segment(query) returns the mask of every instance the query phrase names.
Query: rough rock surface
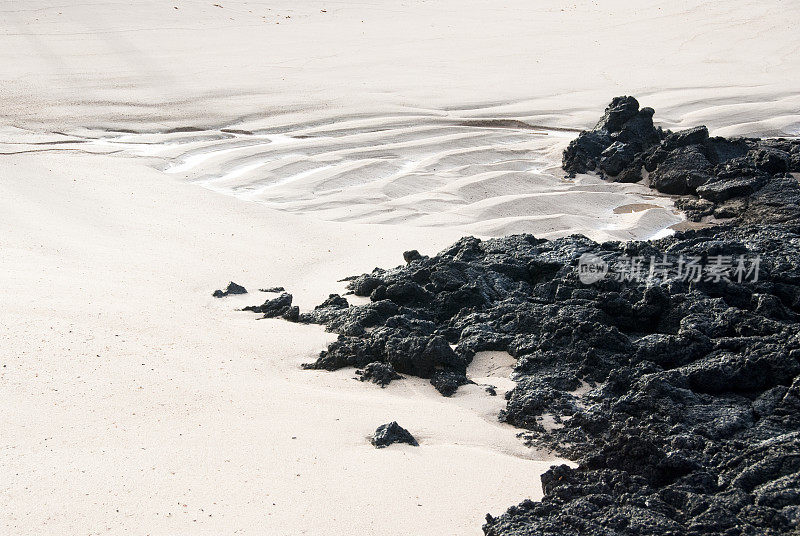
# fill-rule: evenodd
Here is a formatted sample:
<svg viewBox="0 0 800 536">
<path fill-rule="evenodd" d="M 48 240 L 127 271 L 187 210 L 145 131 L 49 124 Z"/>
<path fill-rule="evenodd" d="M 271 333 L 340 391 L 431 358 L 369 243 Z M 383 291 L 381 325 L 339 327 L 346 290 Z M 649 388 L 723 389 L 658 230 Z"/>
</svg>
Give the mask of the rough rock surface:
<svg viewBox="0 0 800 536">
<path fill-rule="evenodd" d="M 635 98 L 627 96 L 615 97 L 606 109 L 603 117 L 592 130 L 582 132 L 577 139 L 570 143 L 563 156 L 563 168 L 570 173 L 585 173 L 589 171 L 598 171 L 617 178 L 623 182 L 635 182 L 641 179 L 642 162 L 640 155 L 646 150 L 658 145 L 666 136 L 665 132 L 653 125 L 654 110 L 650 108 L 639 109 L 639 103 Z"/>
<path fill-rule="evenodd" d="M 416 260 L 420 260 L 422 257 L 420 253 L 416 250 L 414 250 L 404 251 L 403 256 L 404 260 L 408 263 L 409 263 Z"/>
<path fill-rule="evenodd" d="M 248 306 L 242 310 L 263 314 L 263 318 L 273 318 L 280 317 L 293 322 L 297 321 L 299 316 L 299 307 L 291 305 L 293 298 L 291 294 L 283 293 L 276 298 L 267 301 L 260 306 Z"/>
<path fill-rule="evenodd" d="M 756 214 L 755 221 L 761 219 L 758 214 L 779 207 L 787 219 L 796 219 L 800 213 L 800 190 L 789 174 L 800 171 L 800 139 L 770 139 L 710 137 L 707 127 L 701 126 L 678 132 L 663 131 L 652 124 L 652 108 L 639 108 L 639 103 L 631 96 L 613 98 L 599 123 L 592 130 L 583 132 L 564 150 L 562 166 L 570 174 L 594 171 L 615 181 L 634 182 L 641 180 L 646 170 L 651 186 L 662 193 L 698 196 L 682 200 L 679 205 L 694 222 L 712 214 L 718 218 L 747 217 Z M 764 195 L 752 195 L 761 191 Z"/>
<path fill-rule="evenodd" d="M 213 292 L 213 297 L 220 298 L 230 295 L 235 294 L 246 294 L 247 290 L 244 287 L 233 282 L 230 282 L 225 291 L 218 289 Z"/>
<path fill-rule="evenodd" d="M 363 369 L 357 369 L 355 373 L 360 381 L 370 381 L 384 388 L 392 381 L 402 379 L 404 378 L 395 371 L 391 364 L 376 362 L 367 364 Z"/>
<path fill-rule="evenodd" d="M 435 372 L 431 378 L 430 382 L 443 396 L 448 397 L 452 396 L 457 390 L 459 386 L 474 383 L 467 379 L 466 375 L 444 370 L 440 370 Z"/>
<path fill-rule="evenodd" d="M 769 536 L 797 533 L 800 522 L 800 222 L 798 183 L 784 171 L 796 169 L 797 144 L 786 140 L 727 140 L 709 137 L 704 127 L 671 134 L 652 127 L 652 112 L 627 98 L 615 99 L 595 131 L 579 139 L 565 154 L 566 170 L 621 170 L 629 180 L 646 167 L 665 187 L 693 189 L 702 195 L 682 198 L 686 210 L 732 217 L 725 225 L 684 232 L 657 241 L 599 244 L 579 235 L 549 241 L 522 234 L 484 241 L 467 236 L 433 257 L 408 255 L 405 265 L 350 278 L 349 288 L 355 295 L 371 297 L 369 305 L 353 306 L 336 294 L 298 320 L 323 324 L 340 336 L 307 367 L 327 370 L 378 363 L 389 364 L 398 372 L 432 379 L 434 385 L 451 386 L 465 380 L 466 368 L 478 350 L 505 350 L 517 359 L 513 375 L 517 382 L 499 419 L 524 429 L 526 440 L 577 462 L 577 468 L 556 466 L 542 476 L 544 500 L 524 502 L 498 517 L 487 516 L 484 533 L 494 536 L 618 535 Z M 581 258 L 601 259 L 610 275 L 591 284 L 581 282 Z M 646 270 L 668 260 L 672 270 Z"/>
<path fill-rule="evenodd" d="M 379 426 L 371 439 L 371 443 L 377 448 L 383 448 L 395 443 L 403 443 L 418 447 L 418 443 L 409 431 L 399 425 L 396 421 Z"/>
<path fill-rule="evenodd" d="M 281 286 L 274 286 L 276 287 L 260 288 L 259 290 L 260 292 L 269 293 L 280 293 L 285 292 L 285 288 Z"/>
<path fill-rule="evenodd" d="M 659 241 L 598 244 L 579 235 L 550 241 L 519 235 L 484 241 L 466 237 L 439 254 L 395 269 L 368 274 L 380 287 L 406 289 L 362 306 L 346 307 L 340 297 L 328 298 L 327 305 L 300 316 L 305 321 L 323 321 L 341 336 L 309 367 L 328 369 L 384 362 L 405 373 L 430 378 L 463 377 L 466 366 L 478 350 L 506 350 L 516 357 L 517 387 L 510 392 L 501 419 L 526 430 L 526 440 L 579 462 L 578 468 L 558 467 L 544 475 L 544 501 L 524 503 L 487 522 L 485 532 L 492 535 L 575 534 L 771 535 L 792 533 L 800 520 L 800 496 L 793 485 L 800 479 L 800 306 L 800 223 L 723 226 L 681 233 Z M 581 283 L 576 266 L 582 254 L 591 252 L 613 266 L 626 257 L 686 256 L 708 259 L 718 255 L 761 259 L 759 278 L 684 281 L 675 275 L 649 281 L 605 279 L 590 285 Z M 547 430 L 541 418 L 551 416 L 557 424 Z M 365 278 L 353 279 L 352 288 L 361 285 Z"/>
</svg>

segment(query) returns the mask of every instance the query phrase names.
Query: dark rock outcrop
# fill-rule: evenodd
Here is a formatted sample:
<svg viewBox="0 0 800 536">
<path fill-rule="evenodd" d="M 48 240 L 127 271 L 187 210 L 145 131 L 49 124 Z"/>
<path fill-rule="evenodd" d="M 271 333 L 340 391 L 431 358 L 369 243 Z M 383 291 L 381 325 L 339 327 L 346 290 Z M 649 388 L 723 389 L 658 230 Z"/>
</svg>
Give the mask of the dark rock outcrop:
<svg viewBox="0 0 800 536">
<path fill-rule="evenodd" d="M 437 390 L 441 394 L 446 397 L 452 396 L 460 386 L 472 383 L 471 381 L 467 379 L 466 375 L 444 370 L 440 370 L 435 372 L 431 378 L 430 382 Z"/>
<path fill-rule="evenodd" d="M 746 217 L 751 210 L 764 217 L 764 202 L 774 205 L 774 198 L 751 207 L 744 201 L 766 187 L 773 191 L 778 184 L 793 202 L 778 203 L 796 219 L 800 194 L 796 180 L 787 177 L 787 173 L 800 172 L 800 139 L 710 138 L 705 125 L 678 132 L 664 131 L 652 125 L 653 110 L 649 108 L 639 110 L 637 101 L 631 97 L 614 98 L 599 123 L 592 130 L 583 132 L 564 150 L 562 168 L 571 174 L 595 171 L 612 180 L 623 182 L 636 182 L 643 178 L 643 170 L 648 172 L 651 187 L 666 194 L 699 196 L 695 201 L 682 200 L 682 207 L 690 218 L 695 221 L 712 214 L 719 218 Z M 738 203 L 726 203 L 734 198 Z"/>
<path fill-rule="evenodd" d="M 296 322 L 299 317 L 299 307 L 292 305 L 293 296 L 287 293 L 283 293 L 276 298 L 267 301 L 260 306 L 248 306 L 242 310 L 263 314 L 263 318 L 272 318 L 281 317 L 292 322 Z"/>
<path fill-rule="evenodd" d="M 225 291 L 218 289 L 213 292 L 213 297 L 220 298 L 225 297 L 229 295 L 242 294 L 246 294 L 247 290 L 244 287 L 233 282 L 229 282 L 229 283 Z"/>
<path fill-rule="evenodd" d="M 466 379 L 463 374 L 476 351 L 505 349 L 516 358 L 516 386 L 507 396 L 507 406 L 499 418 L 525 430 L 526 440 L 579 462 L 577 468 L 562 467 L 545 474 L 544 501 L 519 505 L 485 525 L 487 535 L 568 534 L 788 534 L 797 524 L 800 503 L 790 484 L 800 470 L 795 457 L 800 440 L 800 328 L 800 223 L 750 225 L 738 219 L 729 225 L 682 233 L 654 242 L 596 243 L 579 235 L 550 241 L 523 234 L 485 241 L 467 237 L 435 256 L 370 275 L 380 287 L 418 285 L 431 299 L 419 302 L 397 295 L 360 306 L 324 308 L 327 328 L 343 334 L 310 367 L 328 369 L 382 362 L 408 374 L 430 378 L 446 395 Z M 650 279 L 621 278 L 618 267 L 633 257 L 662 260 L 666 254 L 675 270 Z M 588 252 L 610 265 L 609 276 L 589 285 L 581 283 L 576 264 Z M 704 269 L 699 279 L 676 273 L 681 259 L 699 259 Z M 710 267 L 720 256 L 730 264 L 717 281 Z M 736 275 L 738 258 L 747 259 L 746 270 Z"/>
<path fill-rule="evenodd" d="M 623 182 L 636 182 L 642 178 L 640 171 L 643 163 L 639 155 L 659 143 L 664 137 L 666 133 L 653 125 L 654 110 L 650 108 L 639 109 L 639 102 L 634 97 L 624 96 L 614 98 L 605 111 L 604 115 L 593 130 L 582 132 L 579 137 L 570 144 L 564 153 L 563 168 L 569 173 L 585 173 L 589 171 L 598 171 L 614 177 Z"/>
<path fill-rule="evenodd" d="M 410 250 L 403 253 L 403 257 L 406 263 L 410 263 L 416 260 L 419 260 L 423 258 L 421 254 L 416 250 Z"/>
<path fill-rule="evenodd" d="M 392 381 L 403 379 L 403 377 L 397 373 L 391 364 L 378 362 L 368 363 L 363 369 L 356 370 L 356 374 L 360 381 L 370 381 L 384 388 Z"/>
<path fill-rule="evenodd" d="M 619 98 L 612 102 L 596 129 L 578 138 L 564 154 L 564 168 L 573 172 L 596 170 L 632 181 L 645 169 L 657 184 L 685 194 L 679 206 L 701 218 L 713 214 L 728 220 L 724 225 L 679 233 L 659 241 L 599 244 L 577 235 L 551 241 L 519 234 L 485 241 L 467 236 L 433 257 L 410 256 L 405 265 L 350 278 L 349 290 L 371 299 L 368 305 L 352 306 L 335 294 L 314 310 L 298 316 L 299 321 L 320 323 L 340 336 L 308 368 L 333 370 L 344 367 L 390 367 L 398 372 L 427 378 L 447 396 L 466 380 L 467 366 L 477 351 L 505 350 L 515 357 L 515 386 L 499 419 L 524 429 L 524 440 L 575 461 L 578 467 L 556 466 L 542 476 L 544 499 L 524 502 L 498 517 L 487 516 L 484 532 L 492 536 L 569 535 L 772 536 L 796 533 L 800 524 L 800 270 L 800 191 L 796 180 L 784 173 L 797 169 L 800 151 L 795 140 L 713 139 L 703 127 L 675 133 L 663 132 L 652 125 L 652 109 L 640 110 L 634 98 Z M 586 257 L 605 264 L 609 274 L 590 285 L 580 281 L 579 265 Z M 256 312 L 281 311 L 292 303 L 269 301 Z M 637 272 L 637 258 L 646 268 Z"/>
<path fill-rule="evenodd" d="M 403 443 L 418 447 L 418 441 L 413 437 L 409 431 L 399 425 L 396 421 L 379 426 L 372 437 L 370 442 L 377 448 L 383 448 L 395 443 Z"/>
</svg>

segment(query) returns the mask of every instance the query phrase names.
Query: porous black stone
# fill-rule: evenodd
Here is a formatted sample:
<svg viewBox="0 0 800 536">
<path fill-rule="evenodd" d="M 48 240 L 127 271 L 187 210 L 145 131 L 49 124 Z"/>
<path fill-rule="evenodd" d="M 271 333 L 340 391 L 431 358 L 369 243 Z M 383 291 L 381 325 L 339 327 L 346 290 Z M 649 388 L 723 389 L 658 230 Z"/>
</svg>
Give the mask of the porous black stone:
<svg viewBox="0 0 800 536">
<path fill-rule="evenodd" d="M 406 263 L 410 263 L 416 260 L 422 259 L 422 255 L 416 250 L 411 250 L 403 252 L 403 257 Z"/>
<path fill-rule="evenodd" d="M 402 379 L 403 377 L 397 373 L 391 364 L 376 362 L 367 364 L 363 369 L 357 369 L 356 374 L 360 381 L 370 381 L 384 388 L 392 381 Z"/>
<path fill-rule="evenodd" d="M 392 422 L 379 426 L 376 430 L 371 439 L 371 444 L 377 448 L 383 448 L 395 443 L 403 443 L 418 447 L 418 443 L 409 431 L 399 425 L 396 421 Z"/>
<path fill-rule="evenodd" d="M 752 214 L 751 221 L 779 221 L 762 208 L 764 200 L 750 207 L 746 205 L 719 207 L 729 199 L 745 199 L 768 186 L 774 187 L 778 184 L 785 189 L 786 199 L 784 213 L 789 212 L 796 219 L 800 194 L 796 180 L 785 180 L 787 173 L 800 172 L 800 139 L 711 138 L 706 127 L 700 126 L 677 132 L 664 131 L 652 124 L 653 109 L 640 107 L 634 97 L 616 97 L 608 106 L 603 117 L 592 130 L 582 132 L 564 151 L 561 167 L 571 175 L 595 171 L 608 178 L 622 182 L 641 181 L 643 168 L 648 172 L 651 187 L 665 194 L 698 196 L 708 202 L 697 209 L 690 207 L 690 200 L 681 201 L 688 209 L 690 219 L 698 220 L 711 214 L 726 218 Z"/>
<path fill-rule="evenodd" d="M 472 382 L 469 381 L 465 375 L 450 371 L 437 371 L 432 375 L 430 382 L 437 390 L 441 394 L 446 397 L 452 396 L 457 391 L 458 387 Z"/>
<path fill-rule="evenodd" d="M 290 320 L 296 320 L 299 313 L 299 308 L 291 306 L 293 298 L 291 294 L 283 293 L 274 299 L 268 300 L 259 306 L 248 306 L 242 310 L 263 314 L 263 318 L 268 318 L 283 317 Z"/>
</svg>

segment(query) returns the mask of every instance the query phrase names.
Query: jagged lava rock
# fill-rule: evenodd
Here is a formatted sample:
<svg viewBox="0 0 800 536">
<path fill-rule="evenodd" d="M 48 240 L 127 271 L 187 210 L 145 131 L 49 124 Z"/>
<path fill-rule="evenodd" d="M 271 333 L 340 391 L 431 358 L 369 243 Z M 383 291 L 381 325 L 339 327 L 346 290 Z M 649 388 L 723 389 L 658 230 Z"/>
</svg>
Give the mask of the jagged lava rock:
<svg viewBox="0 0 800 536">
<path fill-rule="evenodd" d="M 368 364 L 362 369 L 356 370 L 356 374 L 359 378 L 360 381 L 370 381 L 384 388 L 392 381 L 403 379 L 403 377 L 397 373 L 390 363 L 373 362 Z"/>
<path fill-rule="evenodd" d="M 604 115 L 592 130 L 582 132 L 577 139 L 572 141 L 564 152 L 563 165 L 564 170 L 571 173 L 585 173 L 589 171 L 600 171 L 608 175 L 617 177 L 624 182 L 634 182 L 642 178 L 634 164 L 638 155 L 658 142 L 664 137 L 664 133 L 653 125 L 654 110 L 650 108 L 639 109 L 639 102 L 634 98 L 629 96 L 615 97 L 605 110 Z M 639 160 L 638 169 L 643 164 Z"/>
<path fill-rule="evenodd" d="M 653 242 L 597 243 L 578 235 L 548 241 L 521 234 L 486 241 L 467 236 L 434 256 L 411 259 L 403 266 L 350 278 L 349 288 L 354 294 L 371 298 L 367 305 L 351 306 L 335 294 L 313 311 L 299 315 L 299 321 L 322 323 L 339 337 L 308 367 L 327 370 L 380 363 L 444 386 L 444 395 L 466 378 L 467 367 L 478 350 L 505 350 L 515 358 L 514 379 L 501 419 L 525 430 L 525 440 L 575 461 L 577 467 L 556 466 L 542 476 L 544 496 L 540 502 L 526 501 L 497 517 L 489 516 L 483 532 L 493 536 L 552 535 L 773 536 L 796 533 L 800 522 L 800 495 L 796 491 L 800 464 L 800 192 L 796 178 L 785 175 L 798 169 L 800 150 L 797 141 L 711 138 L 703 126 L 672 134 L 652 126 L 652 109 L 639 109 L 635 98 L 615 98 L 596 128 L 578 138 L 564 154 L 564 169 L 573 172 L 596 169 L 607 175 L 620 169 L 618 180 L 636 179 L 643 169 L 687 197 L 678 201 L 698 218 L 720 213 L 729 219 L 725 225 L 685 232 Z M 690 279 L 672 274 L 662 278 L 604 278 L 590 285 L 580 282 L 577 265 L 585 253 L 615 268 L 632 259 L 697 259 L 706 265 L 718 259 L 759 259 L 758 278 Z M 543 427 L 545 417 L 555 424 Z"/>
<path fill-rule="evenodd" d="M 233 282 L 229 282 L 229 283 L 225 291 L 218 289 L 213 292 L 213 297 L 219 298 L 224 297 L 230 295 L 241 294 L 245 294 L 248 292 L 244 287 Z"/>
<path fill-rule="evenodd" d="M 446 397 L 452 396 L 460 386 L 472 383 L 465 375 L 450 371 L 436 371 L 431 378 L 430 382 L 437 390 L 441 394 Z"/>
<path fill-rule="evenodd" d="M 395 443 L 403 443 L 418 447 L 418 441 L 413 437 L 409 431 L 399 425 L 396 421 L 379 426 L 376 430 L 371 439 L 372 445 L 380 449 Z"/>
<path fill-rule="evenodd" d="M 639 103 L 632 97 L 615 97 L 598 123 L 592 130 L 581 132 L 563 153 L 562 168 L 571 175 L 593 171 L 617 181 L 634 182 L 642 180 L 642 169 L 648 172 L 651 187 L 665 194 L 698 196 L 710 204 L 695 209 L 688 200 L 681 200 L 691 219 L 696 221 L 706 216 L 719 213 L 719 217 L 743 217 L 752 211 L 749 221 L 777 222 L 789 218 L 797 220 L 797 203 L 765 201 L 782 207 L 781 214 L 775 217 L 766 209 L 744 203 L 721 205 L 731 199 L 748 199 L 763 188 L 781 186 L 787 197 L 796 201 L 800 198 L 800 185 L 787 174 L 800 172 L 800 139 L 771 139 L 710 137 L 707 127 L 700 126 L 677 132 L 664 131 L 652 125 L 653 110 L 649 108 L 638 109 Z"/>
<path fill-rule="evenodd" d="M 242 310 L 263 314 L 263 318 L 273 318 L 280 317 L 293 322 L 298 320 L 299 316 L 299 307 L 292 305 L 293 298 L 291 294 L 283 293 L 279 296 L 265 302 L 260 306 L 248 306 Z"/>
<path fill-rule="evenodd" d="M 788 483 L 796 470 L 792 450 L 800 433 L 797 390 L 800 383 L 800 255 L 800 224 L 751 225 L 736 217 L 729 225 L 680 233 L 656 242 L 596 243 L 580 235 L 547 241 L 524 234 L 483 241 L 467 237 L 437 254 L 391 270 L 372 271 L 373 289 L 358 288 L 365 277 L 353 279 L 351 289 L 371 294 L 370 304 L 346 307 L 333 297 L 312 318 L 323 319 L 328 329 L 341 334 L 311 367 L 329 369 L 375 363 L 391 364 L 397 371 L 429 378 L 447 394 L 465 380 L 466 366 L 478 350 L 505 350 L 515 357 L 516 387 L 509 392 L 501 420 L 525 429 L 527 440 L 578 462 L 577 469 L 564 468 L 547 485 L 544 501 L 521 505 L 487 523 L 487 534 L 641 534 L 784 534 L 794 529 L 800 508 Z M 684 281 L 676 277 L 653 281 L 603 279 L 589 286 L 579 282 L 576 265 L 582 254 L 590 252 L 613 266 L 627 256 L 712 258 L 716 255 L 760 257 L 761 271 L 758 280 Z M 411 292 L 376 295 L 375 288 L 414 287 Z M 422 291 L 430 297 L 421 301 L 408 296 Z M 554 424 L 546 428 L 540 423 L 549 416 Z"/>
</svg>

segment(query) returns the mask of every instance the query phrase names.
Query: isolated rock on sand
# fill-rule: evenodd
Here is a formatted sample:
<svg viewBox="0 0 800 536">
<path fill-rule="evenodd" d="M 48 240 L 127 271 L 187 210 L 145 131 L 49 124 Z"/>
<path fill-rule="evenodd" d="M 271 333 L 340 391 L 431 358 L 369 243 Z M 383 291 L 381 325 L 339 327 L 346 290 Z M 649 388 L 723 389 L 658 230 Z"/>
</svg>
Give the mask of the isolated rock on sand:
<svg viewBox="0 0 800 536">
<path fill-rule="evenodd" d="M 368 363 L 363 369 L 359 369 L 355 372 L 360 381 L 370 381 L 384 388 L 392 381 L 403 379 L 403 377 L 397 373 L 391 364 L 377 362 Z"/>
<path fill-rule="evenodd" d="M 408 430 L 401 427 L 396 421 L 379 426 L 371 439 L 371 443 L 377 448 L 383 448 L 395 443 L 403 443 L 418 447 L 418 443 Z"/>
<path fill-rule="evenodd" d="M 220 290 L 218 289 L 213 292 L 213 297 L 219 298 L 224 297 L 229 295 L 240 294 L 245 294 L 248 292 L 244 287 L 233 282 L 230 282 L 225 291 Z"/>
</svg>

